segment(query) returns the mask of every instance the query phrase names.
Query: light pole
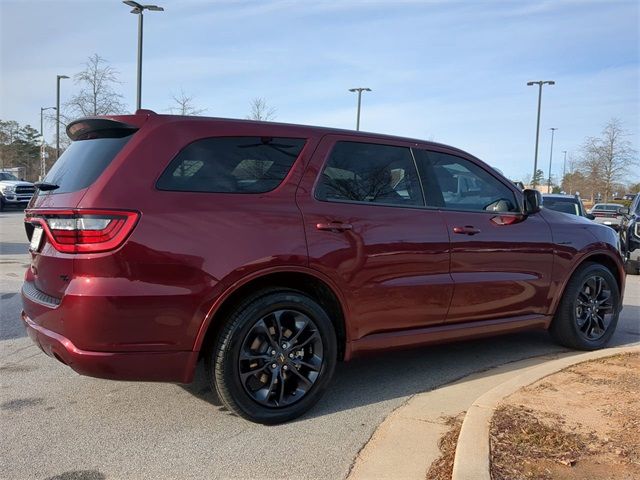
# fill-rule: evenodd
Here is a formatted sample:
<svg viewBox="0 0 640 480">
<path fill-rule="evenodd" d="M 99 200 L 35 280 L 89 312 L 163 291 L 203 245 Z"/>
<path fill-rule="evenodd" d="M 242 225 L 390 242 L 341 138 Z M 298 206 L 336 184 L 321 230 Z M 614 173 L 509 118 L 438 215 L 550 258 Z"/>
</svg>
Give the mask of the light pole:
<svg viewBox="0 0 640 480">
<path fill-rule="evenodd" d="M 566 163 L 567 151 L 562 151 L 563 155 L 564 153 L 563 168 L 563 174 L 562 181 L 563 183 L 566 175 Z"/>
<path fill-rule="evenodd" d="M 41 122 L 40 127 L 40 133 L 42 138 L 42 142 L 44 143 L 43 126 L 43 113 L 44 111 L 52 109 L 57 110 L 57 107 L 53 106 L 49 107 L 42 107 L 40 108 L 41 112 L 41 119 L 40 117 Z"/>
<path fill-rule="evenodd" d="M 533 188 L 535 188 L 536 184 L 537 162 L 538 158 L 539 132 L 540 124 L 541 106 L 542 88 L 544 84 L 555 85 L 555 81 L 531 81 L 527 82 L 527 86 L 537 85 L 539 86 L 537 118 L 536 137 L 535 147 L 534 166 L 532 185 Z"/>
<path fill-rule="evenodd" d="M 57 75 L 57 82 L 56 105 L 56 161 L 60 155 L 60 143 L 59 139 L 60 133 L 59 135 L 60 125 L 60 79 L 68 79 L 69 77 L 65 75 Z"/>
<path fill-rule="evenodd" d="M 550 127 L 551 133 L 551 139 L 550 158 L 549 162 L 548 181 L 548 192 L 546 193 L 551 193 L 551 174 L 552 162 L 553 152 L 554 134 L 557 129 L 558 128 L 553 127 L 551 129 Z"/>
<path fill-rule="evenodd" d="M 357 117 L 356 130 L 359 131 L 360 123 L 361 101 L 362 92 L 365 91 L 369 92 L 372 91 L 370 88 L 363 87 L 360 87 L 356 88 L 352 88 L 348 90 L 351 92 L 357 92 L 358 94 L 357 113 Z"/>
<path fill-rule="evenodd" d="M 143 5 L 131 0 L 123 0 L 123 3 L 133 8 L 130 13 L 138 15 L 138 41 L 137 64 L 137 86 L 136 109 L 137 110 L 141 109 L 141 97 L 142 75 L 142 63 L 143 29 L 143 14 L 144 10 L 155 11 L 164 11 L 164 8 L 154 5 Z"/>
<path fill-rule="evenodd" d="M 40 107 L 41 113 L 40 117 L 41 123 L 40 121 L 41 147 L 41 168 L 40 177 L 41 181 L 44 178 L 46 169 L 45 160 L 45 142 L 43 130 L 43 112 L 52 109 L 57 110 L 57 108 L 52 106 L 52 107 Z"/>
</svg>

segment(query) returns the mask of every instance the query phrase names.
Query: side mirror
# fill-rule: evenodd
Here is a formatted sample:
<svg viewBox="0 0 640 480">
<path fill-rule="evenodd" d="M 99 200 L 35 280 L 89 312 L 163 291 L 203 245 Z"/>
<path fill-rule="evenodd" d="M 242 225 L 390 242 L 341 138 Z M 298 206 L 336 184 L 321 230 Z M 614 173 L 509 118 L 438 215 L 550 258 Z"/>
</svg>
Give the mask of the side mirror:
<svg viewBox="0 0 640 480">
<path fill-rule="evenodd" d="M 618 209 L 618 213 L 622 215 L 627 216 L 630 214 L 630 208 L 628 207 L 622 207 Z"/>
<path fill-rule="evenodd" d="M 523 189 L 524 203 L 524 214 L 533 214 L 539 212 L 542 204 L 542 197 L 541 193 L 537 190 L 533 189 Z"/>
<path fill-rule="evenodd" d="M 586 214 L 586 218 L 590 220 L 595 220 L 595 215 L 588 213 L 590 214 Z"/>
</svg>

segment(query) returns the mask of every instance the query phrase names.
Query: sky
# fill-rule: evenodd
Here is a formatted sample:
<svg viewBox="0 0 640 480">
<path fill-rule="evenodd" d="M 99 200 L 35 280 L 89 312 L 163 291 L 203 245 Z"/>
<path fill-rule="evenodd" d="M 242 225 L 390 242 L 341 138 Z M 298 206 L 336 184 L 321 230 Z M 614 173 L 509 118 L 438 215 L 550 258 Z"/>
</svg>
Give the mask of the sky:
<svg viewBox="0 0 640 480">
<path fill-rule="evenodd" d="M 640 151 L 640 1 L 518 1 L 401 1 L 325 0 L 199 1 L 157 0 L 166 11 L 144 14 L 143 107 L 165 114 L 173 104 L 172 96 L 184 91 L 207 116 L 241 118 L 249 114 L 251 100 L 259 96 L 276 109 L 276 121 L 355 129 L 357 96 L 347 90 L 353 87 L 371 87 L 362 97 L 361 130 L 432 140 L 467 150 L 515 179 L 523 179 L 533 171 L 538 88 L 525 85 L 529 80 L 554 80 L 556 84 L 543 89 L 539 165 L 547 172 L 550 153 L 551 127 L 556 127 L 552 174 L 561 176 L 564 150 L 570 159 L 578 158 L 584 138 L 599 135 L 606 123 L 614 117 L 620 119 L 634 148 Z M 55 105 L 56 74 L 74 76 L 92 53 L 100 54 L 118 71 L 121 84 L 117 86 L 130 110 L 135 109 L 137 20 L 119 0 L 48 1 L 0 0 L 0 119 L 40 126 L 40 107 Z M 78 90 L 72 79 L 61 81 L 61 103 Z M 53 125 L 47 125 L 46 139 L 53 139 Z M 632 172 L 630 179 L 640 179 L 640 172 Z"/>
</svg>

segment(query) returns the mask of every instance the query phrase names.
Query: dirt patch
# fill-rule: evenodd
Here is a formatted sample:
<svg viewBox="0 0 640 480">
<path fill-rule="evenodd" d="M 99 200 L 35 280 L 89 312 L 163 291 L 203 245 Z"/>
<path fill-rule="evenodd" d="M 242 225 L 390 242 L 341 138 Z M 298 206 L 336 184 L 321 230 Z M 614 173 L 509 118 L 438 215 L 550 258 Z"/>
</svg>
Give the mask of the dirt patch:
<svg viewBox="0 0 640 480">
<path fill-rule="evenodd" d="M 640 478 L 640 354 L 621 355 L 578 364 L 543 379 L 513 394 L 497 409 L 492 420 L 490 435 L 491 449 L 491 473 L 493 480 L 546 479 L 550 480 L 597 479 L 625 480 Z"/>
<path fill-rule="evenodd" d="M 451 480 L 453 471 L 453 465 L 457 443 L 465 413 L 465 411 L 454 417 L 446 417 L 446 423 L 450 428 L 440 439 L 438 444 L 441 454 L 439 458 L 432 463 L 426 477 L 427 480 Z"/>
</svg>

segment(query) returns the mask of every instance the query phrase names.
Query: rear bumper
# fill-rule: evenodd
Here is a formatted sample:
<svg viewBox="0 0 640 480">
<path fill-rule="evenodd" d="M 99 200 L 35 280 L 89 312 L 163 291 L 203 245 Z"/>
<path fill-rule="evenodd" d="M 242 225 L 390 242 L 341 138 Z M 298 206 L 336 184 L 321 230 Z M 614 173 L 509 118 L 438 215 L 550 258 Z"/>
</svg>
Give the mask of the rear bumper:
<svg viewBox="0 0 640 480">
<path fill-rule="evenodd" d="M 30 338 L 48 355 L 58 360 L 71 368 L 79 374 L 99 378 L 135 381 L 161 381 L 168 382 L 189 383 L 193 380 L 194 369 L 198 356 L 198 352 L 189 351 L 163 352 L 146 351 L 142 352 L 103 352 L 80 350 L 67 338 L 37 324 L 23 312 L 22 317 Z"/>
</svg>

